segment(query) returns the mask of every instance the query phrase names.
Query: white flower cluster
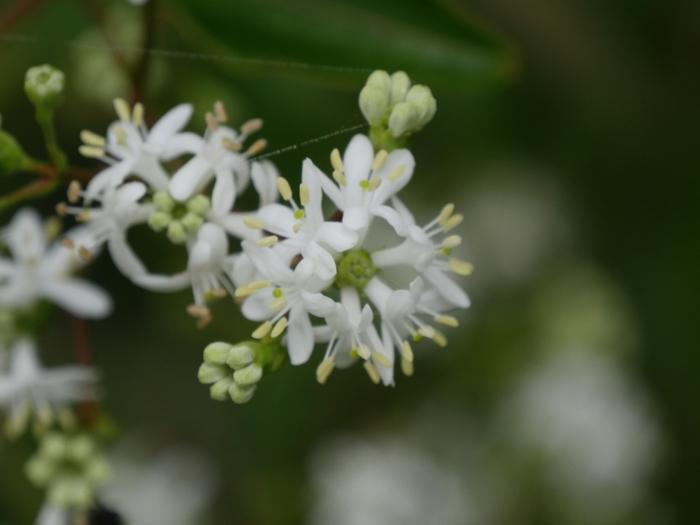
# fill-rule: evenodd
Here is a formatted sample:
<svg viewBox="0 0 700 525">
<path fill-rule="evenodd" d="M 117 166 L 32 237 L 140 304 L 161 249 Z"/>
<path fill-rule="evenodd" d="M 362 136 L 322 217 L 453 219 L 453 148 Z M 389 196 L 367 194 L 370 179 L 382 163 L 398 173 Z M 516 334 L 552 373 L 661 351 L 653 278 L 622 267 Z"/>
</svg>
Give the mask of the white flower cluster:
<svg viewBox="0 0 700 525">
<path fill-rule="evenodd" d="M 412 342 L 427 337 L 444 347 L 447 339 L 432 324 L 457 326 L 458 320 L 444 312 L 469 306 L 468 296 L 448 274 L 470 275 L 471 265 L 450 255 L 461 242 L 459 235 L 449 234 L 463 219 L 449 204 L 427 225 L 421 227 L 397 195 L 411 180 L 416 162 L 408 149 L 375 150 L 368 136 L 354 136 L 342 157 L 337 149 L 331 153 L 332 177 L 325 175 L 309 158 L 304 161 L 297 200 L 287 179 L 280 177 L 272 162 L 252 159 L 267 145 L 261 138 L 245 150 L 243 143 L 263 125 L 259 119 L 248 121 L 238 131 L 226 126 L 228 115 L 220 102 L 208 116 L 204 137 L 183 131 L 193 111 L 186 103 L 171 110 L 149 130 L 144 123 L 144 107 L 117 100 L 115 106 L 119 119 L 109 127 L 106 137 L 83 131 L 81 154 L 104 161 L 109 166 L 94 177 L 84 190 L 74 182 L 68 190 L 69 205 L 59 204 L 59 212 L 74 214 L 91 235 L 77 250 L 88 255 L 105 243 L 117 267 L 136 284 L 153 291 L 171 291 L 191 286 L 195 302 L 187 309 L 204 327 L 211 319 L 208 300 L 231 295 L 241 301 L 244 317 L 262 323 L 252 334 L 261 343 L 285 343 L 292 364 L 305 364 L 317 342 L 327 345 L 316 375 L 323 384 L 336 365 L 346 366 L 359 358 L 373 382 L 392 385 L 395 354 L 400 356 L 401 367 L 408 376 L 413 372 Z M 128 242 L 128 229 L 143 223 L 188 250 L 188 266 L 177 274 L 166 275 L 150 272 Z M 233 209 L 238 196 L 252 181 L 259 195 L 260 209 L 242 213 Z M 232 237 L 240 240 L 240 252 L 233 249 Z M 324 198 L 333 210 L 324 214 Z M 224 386 L 213 386 L 219 399 Z M 395 242 L 380 233 L 387 230 Z M 236 399 L 251 398 L 238 392 Z M 262 367 L 270 363 L 256 358 Z M 286 204 L 276 203 L 279 195 Z"/>
</svg>

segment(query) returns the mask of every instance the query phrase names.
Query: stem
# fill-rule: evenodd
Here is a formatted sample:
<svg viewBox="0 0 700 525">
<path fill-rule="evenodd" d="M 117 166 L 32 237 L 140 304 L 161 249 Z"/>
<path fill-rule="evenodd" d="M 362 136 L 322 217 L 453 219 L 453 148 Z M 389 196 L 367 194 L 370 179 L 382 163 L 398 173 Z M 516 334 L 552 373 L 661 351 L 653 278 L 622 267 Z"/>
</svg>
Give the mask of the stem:
<svg viewBox="0 0 700 525">
<path fill-rule="evenodd" d="M 0 198 L 0 212 L 1 212 L 24 201 L 44 196 L 52 192 L 58 184 L 58 180 L 55 176 L 51 178 L 41 178 L 28 184 L 17 190 L 7 195 Z"/>
<path fill-rule="evenodd" d="M 41 129 L 49 157 L 59 174 L 65 170 L 67 165 L 67 158 L 65 153 L 60 147 L 57 140 L 54 122 L 54 115 L 53 111 L 38 107 L 36 113 L 36 119 Z"/>
<path fill-rule="evenodd" d="M 93 360 L 86 324 L 84 320 L 71 315 L 71 323 L 75 348 L 76 361 L 83 366 L 92 366 Z M 86 401 L 79 404 L 76 411 L 79 419 L 84 425 L 89 427 L 97 422 L 99 414 L 99 405 L 97 401 Z"/>
</svg>

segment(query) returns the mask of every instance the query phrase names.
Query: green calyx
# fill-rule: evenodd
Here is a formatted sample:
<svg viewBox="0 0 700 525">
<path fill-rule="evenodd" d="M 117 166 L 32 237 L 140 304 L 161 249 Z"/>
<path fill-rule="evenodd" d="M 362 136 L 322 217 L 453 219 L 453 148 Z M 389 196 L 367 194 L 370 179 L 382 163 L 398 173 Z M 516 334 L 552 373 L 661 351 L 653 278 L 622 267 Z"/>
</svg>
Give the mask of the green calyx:
<svg viewBox="0 0 700 525">
<path fill-rule="evenodd" d="M 378 270 L 372 261 L 370 254 L 366 250 L 358 249 L 343 253 L 337 264 L 337 271 L 336 284 L 338 287 L 351 286 L 359 290 L 363 290 L 371 278 L 377 274 Z"/>
<path fill-rule="evenodd" d="M 389 151 L 405 146 L 408 137 L 421 129 L 434 117 L 437 107 L 437 103 L 430 89 L 423 85 L 412 85 L 409 77 L 401 70 L 390 75 L 385 71 L 377 70 L 370 75 L 359 96 L 359 105 L 362 112 L 370 126 L 370 138 L 377 150 L 382 149 Z"/>
<path fill-rule="evenodd" d="M 43 437 L 38 451 L 26 464 L 25 471 L 30 481 L 36 486 L 47 490 L 49 501 L 62 508 L 77 510 L 86 510 L 93 505 L 97 489 L 109 477 L 109 467 L 94 438 L 88 434 L 80 433 L 76 434 L 59 432 L 48 432 Z"/>
<path fill-rule="evenodd" d="M 204 349 L 203 362 L 198 371 L 198 378 L 201 383 L 210 385 L 210 395 L 214 400 L 223 401 L 229 399 L 237 404 L 244 404 L 251 400 L 265 372 L 276 371 L 284 361 L 285 353 L 279 341 L 246 341 L 234 345 L 224 342 L 213 342 Z"/>
<path fill-rule="evenodd" d="M 157 192 L 153 197 L 154 210 L 149 217 L 148 222 L 150 227 L 157 232 L 165 231 L 170 241 L 176 244 L 183 244 L 191 234 L 195 233 L 204 222 L 210 207 L 210 200 L 204 195 L 195 196 L 185 202 L 177 202 L 166 192 Z"/>
</svg>

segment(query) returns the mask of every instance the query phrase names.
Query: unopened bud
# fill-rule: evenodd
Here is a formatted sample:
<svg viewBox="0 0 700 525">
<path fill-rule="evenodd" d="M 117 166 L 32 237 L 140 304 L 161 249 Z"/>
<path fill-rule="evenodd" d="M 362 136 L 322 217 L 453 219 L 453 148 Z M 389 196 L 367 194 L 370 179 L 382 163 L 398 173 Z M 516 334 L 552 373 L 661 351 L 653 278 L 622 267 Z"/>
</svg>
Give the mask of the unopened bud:
<svg viewBox="0 0 700 525">
<path fill-rule="evenodd" d="M 176 244 L 182 244 L 186 241 L 188 234 L 181 222 L 177 221 L 173 221 L 168 224 L 167 235 L 170 241 Z"/>
<path fill-rule="evenodd" d="M 248 386 L 241 385 L 237 383 L 233 383 L 229 389 L 229 395 L 232 401 L 237 404 L 242 404 L 246 403 L 251 400 L 254 394 L 256 389 L 256 385 Z"/>
<path fill-rule="evenodd" d="M 59 105 L 62 100 L 65 86 L 65 76 L 63 72 L 49 65 L 34 66 L 28 70 L 25 77 L 25 92 L 32 103 L 38 108 L 40 107 L 47 110 L 52 110 Z"/>
<path fill-rule="evenodd" d="M 391 75 L 391 103 L 394 104 L 404 101 L 407 93 L 411 87 L 411 83 L 410 79 L 406 73 L 402 71 L 397 71 Z"/>
<path fill-rule="evenodd" d="M 418 110 L 410 102 L 401 102 L 394 106 L 394 107 L 389 118 L 389 128 L 393 137 L 399 137 L 415 130 L 419 122 L 420 115 Z"/>
<path fill-rule="evenodd" d="M 230 350 L 227 361 L 228 366 L 236 370 L 240 369 L 249 365 L 252 363 L 255 355 L 254 350 L 249 344 L 242 343 L 233 346 Z"/>
<path fill-rule="evenodd" d="M 203 355 L 205 362 L 213 364 L 226 364 L 228 358 L 233 347 L 229 343 L 223 342 L 211 342 L 205 349 Z"/>
<path fill-rule="evenodd" d="M 261 380 L 263 373 L 262 368 L 258 365 L 252 364 L 233 373 L 233 378 L 236 384 L 247 386 L 253 385 L 257 383 Z"/>
<path fill-rule="evenodd" d="M 381 125 L 385 119 L 390 107 L 390 97 L 388 91 L 368 84 L 361 91 L 359 97 L 359 106 L 365 118 L 371 126 L 376 126 Z"/>
</svg>

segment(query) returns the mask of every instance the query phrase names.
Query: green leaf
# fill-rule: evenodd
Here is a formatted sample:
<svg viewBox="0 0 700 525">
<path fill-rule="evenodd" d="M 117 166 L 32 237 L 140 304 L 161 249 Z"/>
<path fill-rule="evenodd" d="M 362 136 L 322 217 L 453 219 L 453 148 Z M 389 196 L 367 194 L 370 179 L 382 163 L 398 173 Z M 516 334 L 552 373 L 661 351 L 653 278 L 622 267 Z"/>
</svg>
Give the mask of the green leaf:
<svg viewBox="0 0 700 525">
<path fill-rule="evenodd" d="M 225 4 L 192 0 L 179 0 L 183 12 L 169 17 L 175 28 L 198 51 L 217 54 L 213 60 L 233 67 L 282 68 L 299 71 L 307 75 L 349 74 L 364 77 L 374 69 L 405 70 L 417 82 L 460 90 L 503 82 L 514 71 L 514 58 L 507 47 L 471 21 L 452 0 L 431 1 L 425 0 L 387 0 L 380 2 L 365 0 L 307 0 L 290 2 L 286 0 L 236 0 Z M 175 4 L 162 4 L 164 9 L 174 9 Z"/>
</svg>

